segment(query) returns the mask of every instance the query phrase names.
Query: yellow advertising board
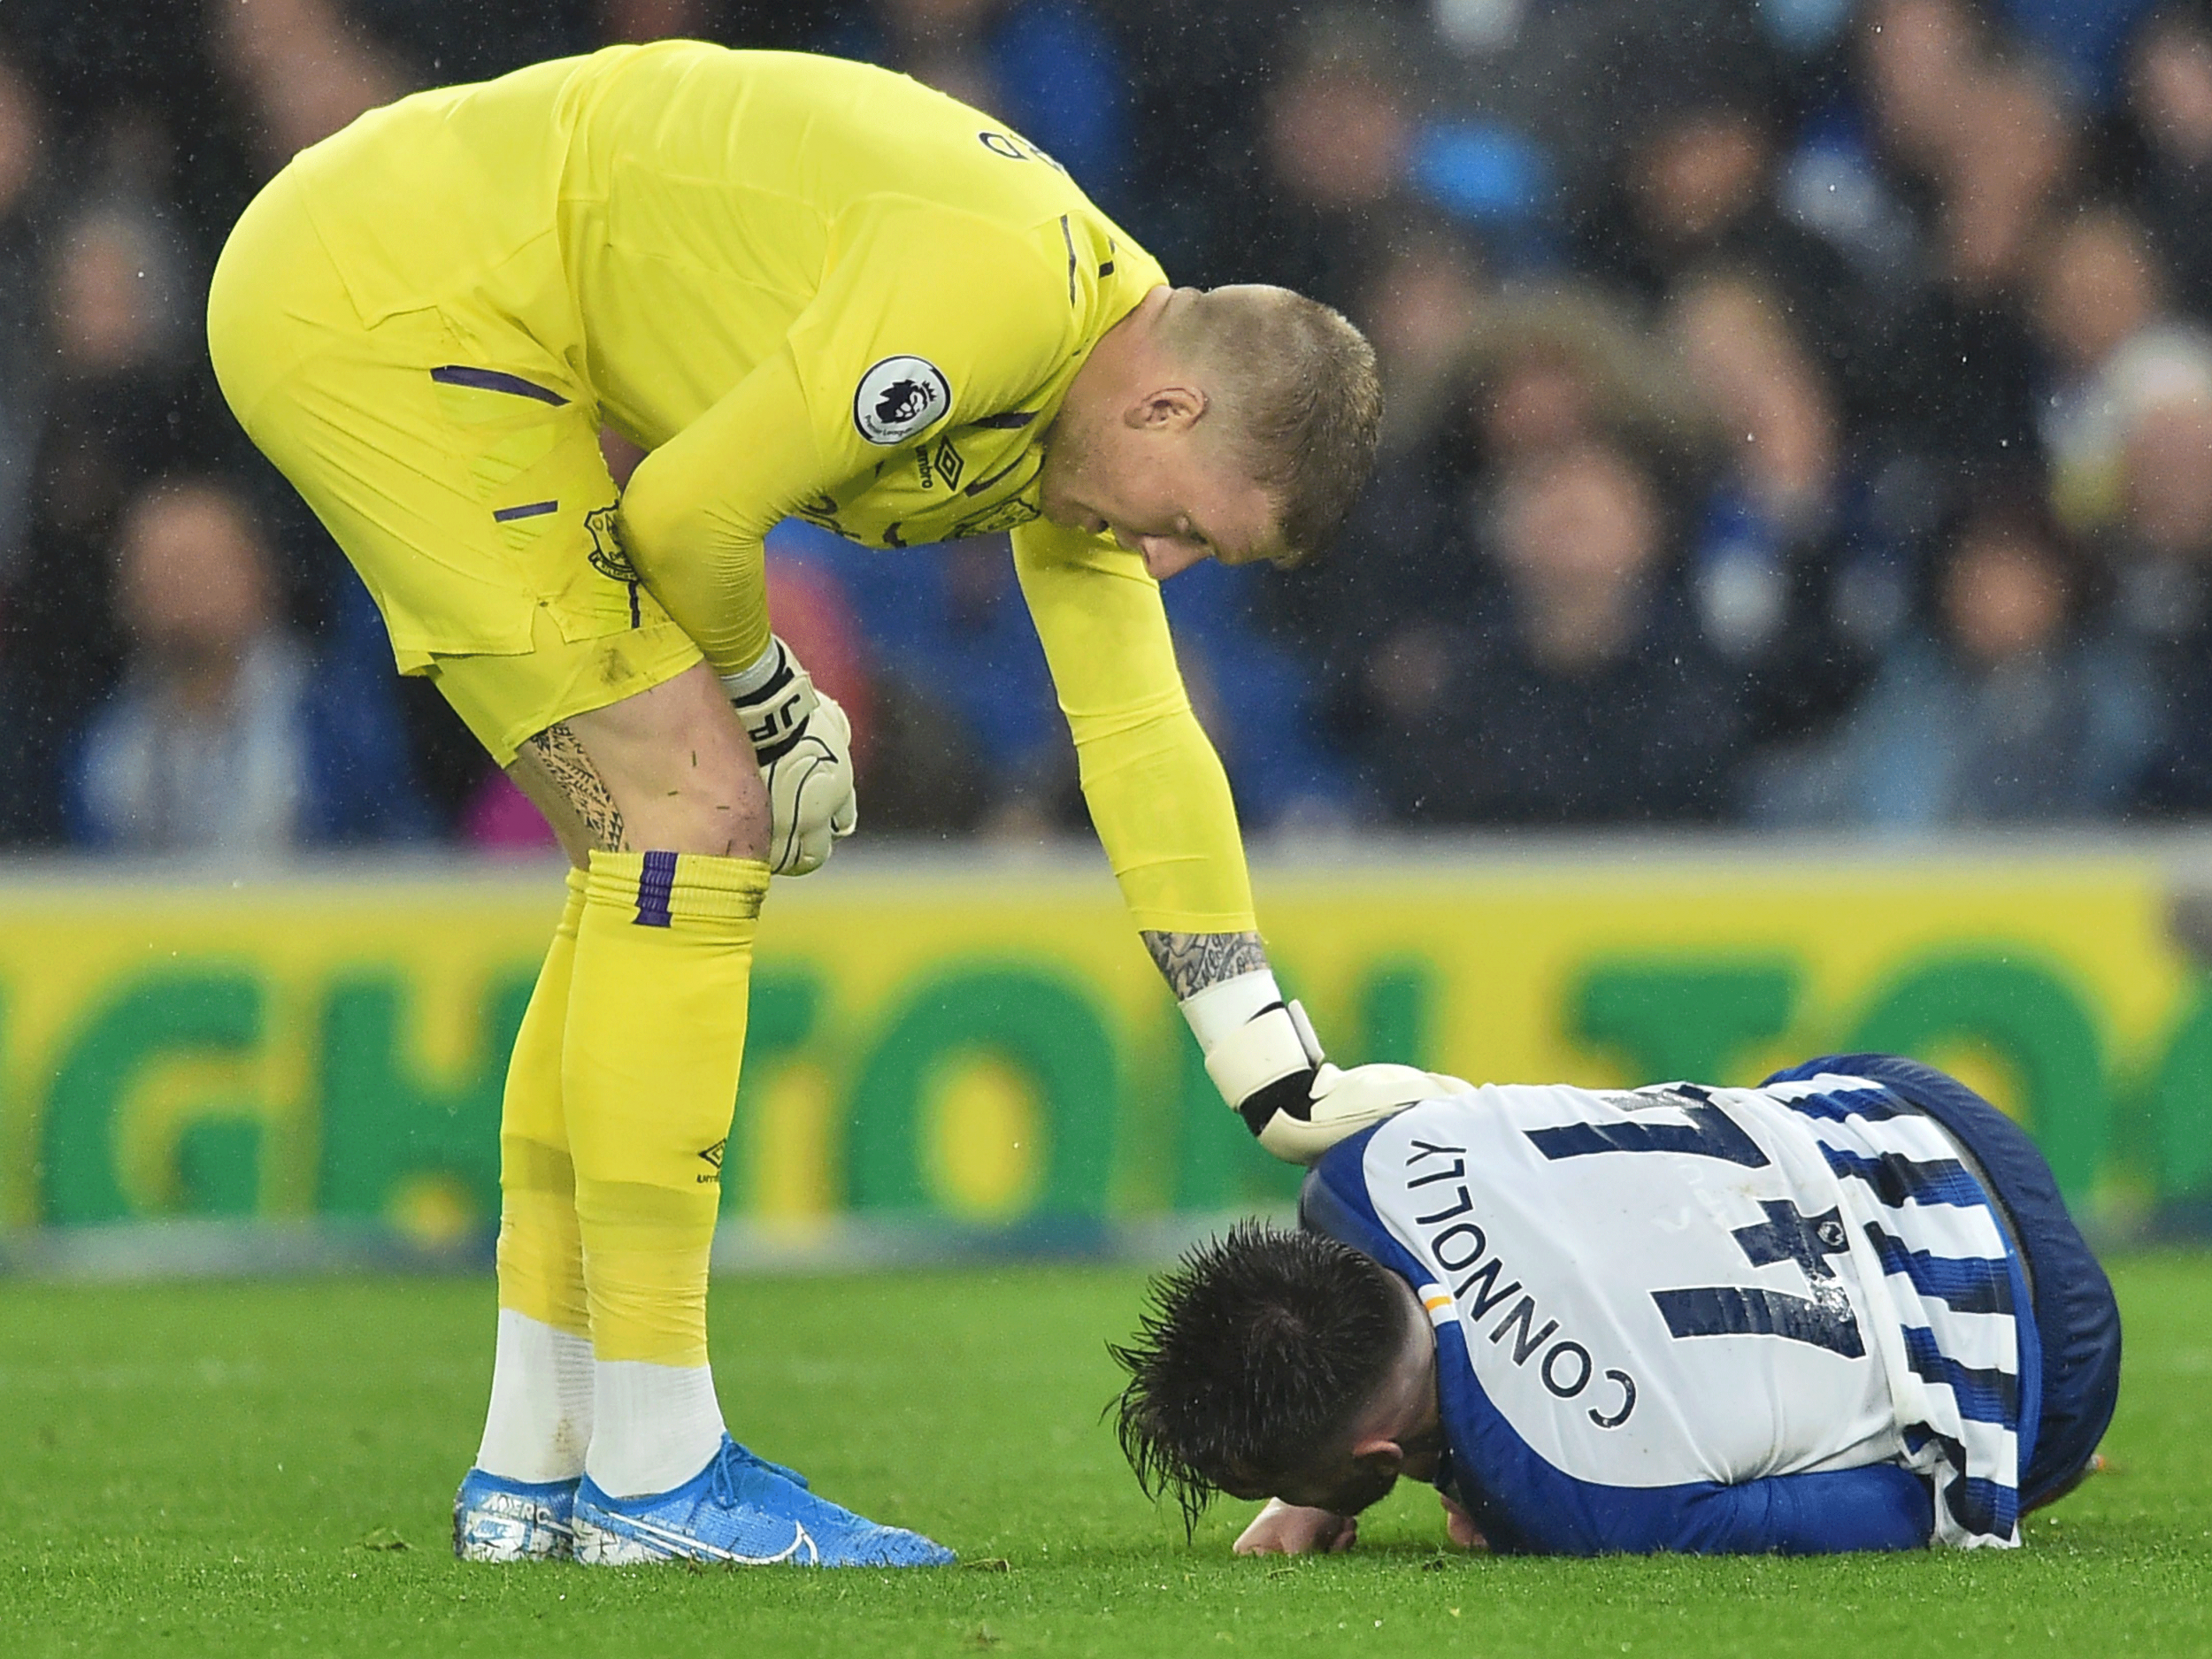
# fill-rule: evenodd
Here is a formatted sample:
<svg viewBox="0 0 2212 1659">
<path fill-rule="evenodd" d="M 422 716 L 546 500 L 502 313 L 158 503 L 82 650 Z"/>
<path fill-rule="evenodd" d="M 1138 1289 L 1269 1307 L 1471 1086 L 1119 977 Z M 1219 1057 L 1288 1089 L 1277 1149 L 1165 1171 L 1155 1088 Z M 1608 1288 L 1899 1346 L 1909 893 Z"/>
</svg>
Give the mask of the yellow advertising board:
<svg viewBox="0 0 2212 1659">
<path fill-rule="evenodd" d="M 1347 868 L 1316 863 L 1261 868 L 1257 884 L 1271 956 L 1339 1060 L 1403 1059 L 1480 1080 L 1746 1081 L 1816 1053 L 1871 1048 L 1913 1053 L 1956 1071 L 2030 1125 L 2077 1202 L 2119 1210 L 2212 1193 L 2212 1005 L 2167 930 L 2168 879 L 2151 858 L 1788 859 L 1734 855 L 1402 858 Z M 388 1221 L 426 1238 L 463 1236 L 495 1214 L 501 1066 L 562 894 L 557 870 L 405 872 L 185 883 L 64 872 L 0 882 L 0 1228 L 70 1228 L 182 1214 Z M 1094 861 L 847 859 L 804 883 L 779 883 L 762 925 L 745 1080 L 725 1174 L 726 1207 L 772 1225 L 850 1213 L 990 1222 L 1210 1210 L 1286 1194 L 1293 1186 L 1213 1096 L 1187 1033 Z"/>
</svg>

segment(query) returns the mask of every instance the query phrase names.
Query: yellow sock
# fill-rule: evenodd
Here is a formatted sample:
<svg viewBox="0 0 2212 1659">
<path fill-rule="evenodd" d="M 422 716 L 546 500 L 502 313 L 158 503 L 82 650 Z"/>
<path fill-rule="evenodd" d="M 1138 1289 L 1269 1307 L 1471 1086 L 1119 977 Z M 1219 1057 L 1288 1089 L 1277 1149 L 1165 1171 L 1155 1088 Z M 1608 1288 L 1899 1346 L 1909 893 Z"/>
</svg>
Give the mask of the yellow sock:
<svg viewBox="0 0 2212 1659">
<path fill-rule="evenodd" d="M 770 872 L 761 862 L 689 854 L 594 852 L 576 949 L 561 1071 L 595 1359 L 684 1368 L 706 1365 L 705 1297 L 708 1260 L 720 1194 L 720 1167 L 732 1119 L 744 1041 L 752 942 Z"/>
<path fill-rule="evenodd" d="M 567 900 L 516 1039 L 503 1098 L 501 1136 L 502 1215 L 497 1252 L 499 1305 L 571 1334 L 588 1338 L 589 1331 L 573 1180 L 562 1092 L 564 1036 L 586 885 L 583 872 L 569 872 Z"/>
<path fill-rule="evenodd" d="M 564 1031 L 585 890 L 583 873 L 572 871 L 565 908 L 516 1039 L 503 1093 L 501 1134 L 502 1214 L 497 1252 L 499 1308 L 492 1389 L 476 1465 L 498 1476 L 530 1482 L 571 1479 L 581 1471 L 593 1431 L 595 1386 L 582 1260 L 561 1086 Z"/>
</svg>

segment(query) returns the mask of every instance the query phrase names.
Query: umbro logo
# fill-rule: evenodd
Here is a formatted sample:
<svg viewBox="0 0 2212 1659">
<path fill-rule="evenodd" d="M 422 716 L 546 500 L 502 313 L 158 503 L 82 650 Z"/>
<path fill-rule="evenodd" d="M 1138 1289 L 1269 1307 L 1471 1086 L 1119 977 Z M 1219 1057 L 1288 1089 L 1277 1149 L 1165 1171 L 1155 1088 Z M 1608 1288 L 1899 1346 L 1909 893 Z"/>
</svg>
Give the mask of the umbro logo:
<svg viewBox="0 0 2212 1659">
<path fill-rule="evenodd" d="M 964 460 L 947 436 L 933 446 L 926 444 L 916 449 L 916 460 L 920 483 L 925 489 L 933 488 L 941 481 L 948 491 L 956 488 L 965 471 Z"/>
<path fill-rule="evenodd" d="M 698 1156 L 714 1170 L 719 1172 L 723 1164 L 726 1144 L 726 1137 L 699 1151 Z"/>
</svg>

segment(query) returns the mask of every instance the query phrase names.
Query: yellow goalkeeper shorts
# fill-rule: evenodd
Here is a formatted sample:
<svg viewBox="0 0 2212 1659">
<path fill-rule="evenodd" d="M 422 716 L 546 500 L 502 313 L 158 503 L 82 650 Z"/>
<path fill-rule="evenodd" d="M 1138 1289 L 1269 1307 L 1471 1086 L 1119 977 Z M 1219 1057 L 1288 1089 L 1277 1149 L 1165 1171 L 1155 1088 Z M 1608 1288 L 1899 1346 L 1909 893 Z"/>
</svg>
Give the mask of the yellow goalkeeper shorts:
<svg viewBox="0 0 2212 1659">
<path fill-rule="evenodd" d="M 617 491 L 599 447 L 596 403 L 564 363 L 515 323 L 466 296 L 365 323 L 315 227 L 296 172 L 286 171 L 260 193 L 229 236 L 210 287 L 208 326 L 211 358 L 227 399 L 250 437 L 293 484 L 349 557 L 384 617 L 400 672 L 429 676 L 501 765 L 526 739 L 562 720 L 667 681 L 702 657 L 638 580 L 614 533 Z"/>
</svg>

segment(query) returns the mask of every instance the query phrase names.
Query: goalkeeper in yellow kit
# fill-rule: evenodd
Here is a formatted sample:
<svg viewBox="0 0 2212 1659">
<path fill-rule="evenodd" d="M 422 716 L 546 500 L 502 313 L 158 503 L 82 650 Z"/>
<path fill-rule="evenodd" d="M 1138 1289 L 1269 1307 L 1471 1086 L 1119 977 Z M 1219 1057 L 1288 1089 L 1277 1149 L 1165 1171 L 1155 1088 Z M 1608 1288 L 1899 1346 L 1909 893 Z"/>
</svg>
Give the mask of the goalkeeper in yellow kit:
<svg viewBox="0 0 2212 1659">
<path fill-rule="evenodd" d="M 992 119 L 900 76 L 832 59 L 666 42 L 536 65 L 495 81 L 410 96 L 300 154 L 247 210 L 224 250 L 209 297 L 211 357 L 233 411 L 346 550 L 384 614 L 401 672 L 427 676 L 553 823 L 572 858 L 568 902 L 515 1044 L 503 1108 L 498 1345 L 485 1438 L 456 1502 L 456 1549 L 466 1557 L 926 1564 L 949 1552 L 832 1505 L 727 1437 L 707 1365 L 706 1270 L 743 1042 L 753 928 L 772 874 L 811 871 L 856 820 L 844 718 L 770 632 L 762 538 L 792 514 L 890 549 L 1010 529 L 1016 563 L 1079 754 L 1082 787 L 1138 927 L 1188 1016 L 1222 1091 L 1271 1148 L 1296 1157 L 1361 1105 L 1266 969 L 1227 783 L 1179 683 L 1156 583 L 1199 559 L 1295 561 L 1330 536 L 1370 469 L 1379 403 L 1371 351 L 1340 316 L 1279 288 L 1177 289 L 1044 154 Z M 649 451 L 619 496 L 596 442 L 603 424 Z"/>
</svg>

